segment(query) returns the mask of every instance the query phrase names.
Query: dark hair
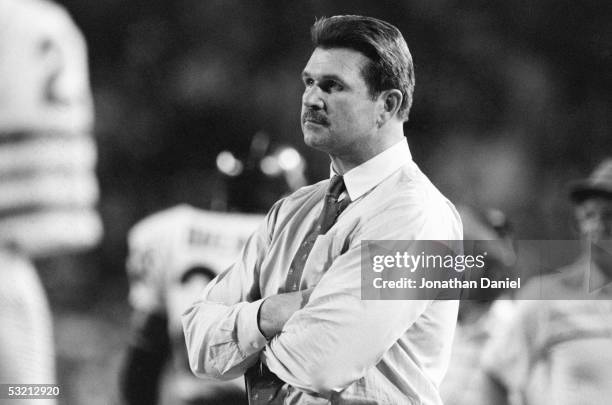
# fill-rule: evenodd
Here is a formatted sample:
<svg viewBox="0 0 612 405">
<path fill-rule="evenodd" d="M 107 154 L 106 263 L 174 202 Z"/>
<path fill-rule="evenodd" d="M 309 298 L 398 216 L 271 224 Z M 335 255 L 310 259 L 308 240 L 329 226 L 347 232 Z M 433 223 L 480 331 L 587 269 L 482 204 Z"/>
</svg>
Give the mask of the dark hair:
<svg viewBox="0 0 612 405">
<path fill-rule="evenodd" d="M 405 41 L 400 31 L 394 26 L 381 20 L 370 17 L 350 15 L 318 18 L 311 29 L 312 42 L 315 47 L 328 48 L 348 48 L 360 52 L 370 60 L 361 71 L 372 97 L 378 96 L 382 91 L 390 89 L 397 89 L 401 91 L 403 99 L 397 116 L 407 121 L 412 102 L 415 78 L 412 57 Z"/>
</svg>

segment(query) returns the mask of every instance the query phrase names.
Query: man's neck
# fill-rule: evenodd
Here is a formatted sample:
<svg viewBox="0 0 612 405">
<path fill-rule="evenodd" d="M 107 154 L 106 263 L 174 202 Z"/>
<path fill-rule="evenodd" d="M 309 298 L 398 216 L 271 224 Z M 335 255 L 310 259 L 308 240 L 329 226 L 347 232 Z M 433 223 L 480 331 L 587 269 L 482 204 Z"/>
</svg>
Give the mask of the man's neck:
<svg viewBox="0 0 612 405">
<path fill-rule="evenodd" d="M 403 123 L 397 122 L 389 123 L 380 129 L 376 134 L 369 138 L 367 142 L 355 146 L 351 152 L 346 154 L 330 154 L 333 169 L 338 175 L 343 175 L 350 170 L 360 165 L 381 153 L 404 139 L 403 127 Z"/>
</svg>

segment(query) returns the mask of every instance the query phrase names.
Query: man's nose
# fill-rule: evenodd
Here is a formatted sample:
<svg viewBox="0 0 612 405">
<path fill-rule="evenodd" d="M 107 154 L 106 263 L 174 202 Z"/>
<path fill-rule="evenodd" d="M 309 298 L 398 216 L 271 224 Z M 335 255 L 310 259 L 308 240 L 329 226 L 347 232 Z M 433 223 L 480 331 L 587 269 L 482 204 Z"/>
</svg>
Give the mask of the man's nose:
<svg viewBox="0 0 612 405">
<path fill-rule="evenodd" d="M 324 101 L 322 97 L 322 93 L 321 89 L 317 86 L 310 86 L 305 89 L 302 98 L 302 102 L 304 106 L 313 109 L 324 109 L 325 105 Z"/>
</svg>

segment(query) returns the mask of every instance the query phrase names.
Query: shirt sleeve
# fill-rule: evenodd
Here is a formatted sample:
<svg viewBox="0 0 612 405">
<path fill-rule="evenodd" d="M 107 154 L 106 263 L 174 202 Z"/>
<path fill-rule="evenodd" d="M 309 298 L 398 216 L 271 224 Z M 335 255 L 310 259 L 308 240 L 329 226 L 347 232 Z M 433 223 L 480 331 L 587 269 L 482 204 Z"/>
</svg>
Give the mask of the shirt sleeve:
<svg viewBox="0 0 612 405">
<path fill-rule="evenodd" d="M 203 291 L 201 298 L 188 309 L 182 319 L 191 370 L 197 375 L 226 380 L 235 378 L 245 373 L 247 369 L 255 363 L 267 340 L 260 332 L 257 322 L 257 314 L 262 301 L 258 282 L 261 263 L 269 246 L 277 214 L 282 203 L 282 199 L 271 209 L 264 222 L 248 240 L 239 259 L 234 265 L 211 281 Z"/>
<path fill-rule="evenodd" d="M 369 301 L 361 300 L 361 240 L 399 240 L 422 239 L 440 240 L 461 239 L 462 234 L 460 220 L 450 210 L 444 221 L 440 220 L 440 215 L 433 217 L 421 212 L 409 214 L 409 210 L 387 210 L 360 230 L 345 253 L 337 257 L 315 288 L 307 305 L 288 320 L 281 333 L 273 338 L 262 353 L 262 357 L 268 368 L 284 381 L 301 390 L 327 397 L 346 388 L 352 383 L 365 375 L 368 369 L 377 364 L 385 353 L 427 309 L 431 302 L 426 300 Z"/>
</svg>

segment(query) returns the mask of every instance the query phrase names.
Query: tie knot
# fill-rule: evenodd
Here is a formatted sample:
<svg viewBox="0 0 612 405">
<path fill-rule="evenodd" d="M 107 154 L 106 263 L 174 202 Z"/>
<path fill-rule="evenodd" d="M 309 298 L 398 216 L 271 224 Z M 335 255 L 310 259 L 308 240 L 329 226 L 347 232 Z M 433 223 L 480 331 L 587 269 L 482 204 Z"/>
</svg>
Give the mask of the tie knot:
<svg viewBox="0 0 612 405">
<path fill-rule="evenodd" d="M 332 197 L 336 200 L 338 199 L 340 195 L 345 189 L 345 185 L 343 179 L 343 177 L 338 175 L 334 175 L 331 180 L 327 191 L 327 195 Z"/>
</svg>

